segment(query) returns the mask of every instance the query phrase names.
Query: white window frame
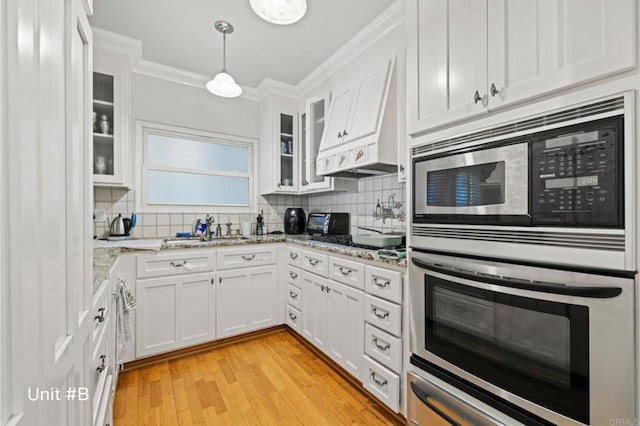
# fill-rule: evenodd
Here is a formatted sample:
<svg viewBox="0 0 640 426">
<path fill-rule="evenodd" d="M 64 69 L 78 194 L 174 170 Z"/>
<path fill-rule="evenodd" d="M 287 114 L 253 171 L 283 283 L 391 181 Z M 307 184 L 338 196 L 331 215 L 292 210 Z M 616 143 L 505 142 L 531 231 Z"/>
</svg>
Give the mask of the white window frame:
<svg viewBox="0 0 640 426">
<path fill-rule="evenodd" d="M 257 139 L 240 136 L 230 135 L 140 120 L 136 120 L 135 125 L 136 131 L 135 162 L 135 173 L 136 187 L 139 191 L 136 197 L 136 211 L 144 213 L 255 213 L 257 204 L 256 177 L 257 163 L 256 155 Z M 193 169 L 181 169 L 173 167 L 151 166 L 145 163 L 149 134 L 180 138 L 203 142 L 219 143 L 248 148 L 248 173 L 228 172 L 209 173 L 203 170 L 201 174 L 208 174 L 224 176 L 237 176 L 249 178 L 249 190 L 248 199 L 250 203 L 246 206 L 211 204 L 148 204 L 148 184 L 147 179 L 149 170 L 173 171 L 190 173 Z"/>
</svg>

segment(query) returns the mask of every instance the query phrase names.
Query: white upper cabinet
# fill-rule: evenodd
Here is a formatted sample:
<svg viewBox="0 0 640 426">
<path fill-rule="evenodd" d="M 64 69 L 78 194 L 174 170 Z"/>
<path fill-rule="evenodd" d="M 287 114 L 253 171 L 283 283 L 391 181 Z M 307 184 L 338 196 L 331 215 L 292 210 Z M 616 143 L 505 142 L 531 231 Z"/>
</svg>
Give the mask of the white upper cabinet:
<svg viewBox="0 0 640 426">
<path fill-rule="evenodd" d="M 347 132 L 347 126 L 353 98 L 354 88 L 351 87 L 335 92 L 328 115 L 327 126 L 324 136 L 324 140 L 322 143 L 323 149 L 331 148 L 339 145 L 345 141 L 344 133 Z"/>
<path fill-rule="evenodd" d="M 93 180 L 95 186 L 113 186 L 128 187 L 130 182 L 130 100 L 129 61 L 127 56 L 100 46 L 94 47 L 93 100 Z"/>
<path fill-rule="evenodd" d="M 490 110 L 635 67 L 635 32 L 635 0 L 608 1 L 604 0 L 410 0 L 408 8 L 408 132 L 412 135 L 450 123 L 471 118 Z"/>
<path fill-rule="evenodd" d="M 261 103 L 261 123 L 260 181 L 259 186 L 261 194 L 284 193 L 297 193 L 299 185 L 297 127 L 298 120 L 296 102 L 292 99 L 276 96 L 271 96 Z"/>
</svg>

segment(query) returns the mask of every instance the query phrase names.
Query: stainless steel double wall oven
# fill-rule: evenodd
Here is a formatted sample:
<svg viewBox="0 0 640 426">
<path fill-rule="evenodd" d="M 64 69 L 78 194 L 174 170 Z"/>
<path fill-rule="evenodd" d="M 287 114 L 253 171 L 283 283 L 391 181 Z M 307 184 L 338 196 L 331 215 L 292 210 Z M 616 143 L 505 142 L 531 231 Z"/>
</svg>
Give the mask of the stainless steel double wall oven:
<svg viewBox="0 0 640 426">
<path fill-rule="evenodd" d="M 523 424 L 607 424 L 612 419 L 634 419 L 636 399 L 634 288 L 635 265 L 632 259 L 632 219 L 635 173 L 626 165 L 633 151 L 633 92 L 461 137 L 413 148 L 413 207 L 409 279 L 411 307 L 411 362 L 419 375 L 443 382 Z M 417 379 L 408 388 L 410 418 L 424 416 L 415 412 L 429 393 Z"/>
</svg>

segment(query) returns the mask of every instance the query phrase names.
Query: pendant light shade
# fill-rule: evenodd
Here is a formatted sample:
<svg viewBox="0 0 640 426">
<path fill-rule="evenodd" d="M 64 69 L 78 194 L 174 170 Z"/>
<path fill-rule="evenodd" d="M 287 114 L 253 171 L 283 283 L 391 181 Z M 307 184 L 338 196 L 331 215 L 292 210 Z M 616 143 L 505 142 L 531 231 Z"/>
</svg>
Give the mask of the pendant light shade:
<svg viewBox="0 0 640 426">
<path fill-rule="evenodd" d="M 217 21 L 215 24 L 215 28 L 223 34 L 223 68 L 215 77 L 206 84 L 206 89 L 213 94 L 219 96 L 229 98 L 240 96 L 242 93 L 242 88 L 238 85 L 230 74 L 229 75 L 226 69 L 226 35 L 234 31 L 234 27 L 229 23 L 225 21 Z"/>
<path fill-rule="evenodd" d="M 261 18 L 273 24 L 284 25 L 292 24 L 300 20 L 305 15 L 307 8 L 306 0 L 250 0 L 250 4 L 254 12 Z"/>
</svg>

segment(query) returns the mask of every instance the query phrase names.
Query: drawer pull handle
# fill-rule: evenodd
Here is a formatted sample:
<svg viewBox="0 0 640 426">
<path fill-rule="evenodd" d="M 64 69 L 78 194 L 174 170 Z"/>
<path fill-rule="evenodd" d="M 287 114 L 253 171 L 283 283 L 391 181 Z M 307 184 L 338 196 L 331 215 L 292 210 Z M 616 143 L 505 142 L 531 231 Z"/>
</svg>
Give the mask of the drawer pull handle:
<svg viewBox="0 0 640 426">
<path fill-rule="evenodd" d="M 106 368 L 106 355 L 101 355 L 100 357 L 101 361 L 101 365 L 96 368 L 96 370 L 98 373 L 102 373 Z"/>
<path fill-rule="evenodd" d="M 380 387 L 384 387 L 389 382 L 386 380 L 381 380 L 377 379 L 375 372 L 372 371 L 370 374 L 371 379 Z"/>
<path fill-rule="evenodd" d="M 308 261 L 311 266 L 316 266 L 319 262 L 319 260 L 309 258 Z"/>
<path fill-rule="evenodd" d="M 251 260 L 255 259 L 255 254 L 254 254 L 250 256 L 247 256 L 243 255 L 242 258 L 246 261 L 253 261 Z"/>
<path fill-rule="evenodd" d="M 383 281 L 379 281 L 377 277 L 375 277 L 372 282 L 374 285 L 382 289 L 383 289 L 389 286 L 390 285 L 390 281 L 388 280 Z"/>
<path fill-rule="evenodd" d="M 289 292 L 291 298 L 293 299 L 297 299 L 298 295 L 298 294 L 292 291 Z"/>
<path fill-rule="evenodd" d="M 96 320 L 100 323 L 104 322 L 105 318 L 104 316 L 105 310 L 105 308 L 99 308 L 98 311 L 99 315 L 98 315 L 94 317 L 94 321 L 96 321 Z"/>
<path fill-rule="evenodd" d="M 294 314 L 290 312 L 289 313 L 289 318 L 294 321 L 297 319 L 297 316 Z"/>
<path fill-rule="evenodd" d="M 187 263 L 186 259 L 183 263 L 178 263 L 170 262 L 170 265 L 173 267 L 177 267 L 175 268 L 182 267 L 187 264 Z"/>
<path fill-rule="evenodd" d="M 380 350 L 382 351 L 386 351 L 390 348 L 390 344 L 382 344 L 382 345 L 378 343 L 378 338 L 376 338 L 374 337 L 372 341 L 375 346 Z"/>
<path fill-rule="evenodd" d="M 381 314 L 378 313 L 378 309 L 375 307 L 374 306 L 371 312 L 379 319 L 384 319 L 388 317 L 389 316 L 389 312 L 384 312 Z"/>
<path fill-rule="evenodd" d="M 295 253 L 289 253 L 291 259 L 295 260 L 296 258 L 297 260 L 298 255 Z"/>
<path fill-rule="evenodd" d="M 344 276 L 349 276 L 352 272 L 352 270 L 350 269 L 346 269 L 346 271 L 343 267 L 339 267 L 339 269 L 340 273 Z"/>
<path fill-rule="evenodd" d="M 293 279 L 295 279 L 299 276 L 296 273 L 292 272 L 290 272 L 290 277 Z"/>
</svg>

